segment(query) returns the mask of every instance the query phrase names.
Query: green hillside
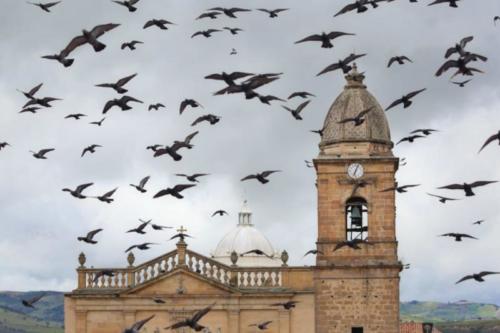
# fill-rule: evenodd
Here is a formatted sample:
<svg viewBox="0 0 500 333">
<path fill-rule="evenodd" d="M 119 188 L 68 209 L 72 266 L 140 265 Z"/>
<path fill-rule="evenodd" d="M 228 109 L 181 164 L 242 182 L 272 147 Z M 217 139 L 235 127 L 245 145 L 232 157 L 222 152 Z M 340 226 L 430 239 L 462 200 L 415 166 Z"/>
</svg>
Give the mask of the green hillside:
<svg viewBox="0 0 500 333">
<path fill-rule="evenodd" d="M 28 299 L 40 294 L 42 292 L 0 292 L 0 307 L 12 310 L 12 311 L 22 313 L 41 320 L 46 320 L 62 324 L 64 320 L 64 316 L 63 293 L 47 291 L 45 297 L 35 304 L 35 309 L 27 308 L 21 304 L 22 299 Z"/>
<path fill-rule="evenodd" d="M 477 321 L 454 322 L 441 323 L 436 325 L 438 329 L 445 333 L 500 333 L 500 320 L 489 321 L 487 320 L 475 320 Z"/>
<path fill-rule="evenodd" d="M 0 332 L 3 333 L 63 333 L 64 331 L 61 323 L 49 322 L 38 319 L 25 314 L 19 313 L 9 310 L 5 308 L 0 308 Z"/>
<path fill-rule="evenodd" d="M 413 301 L 401 303 L 401 319 L 405 321 L 416 321 L 420 322 L 424 321 L 439 322 L 462 321 L 476 320 L 480 318 L 483 320 L 491 320 L 500 319 L 500 309 L 497 305 L 465 302 L 450 303 L 424 302 Z"/>
</svg>

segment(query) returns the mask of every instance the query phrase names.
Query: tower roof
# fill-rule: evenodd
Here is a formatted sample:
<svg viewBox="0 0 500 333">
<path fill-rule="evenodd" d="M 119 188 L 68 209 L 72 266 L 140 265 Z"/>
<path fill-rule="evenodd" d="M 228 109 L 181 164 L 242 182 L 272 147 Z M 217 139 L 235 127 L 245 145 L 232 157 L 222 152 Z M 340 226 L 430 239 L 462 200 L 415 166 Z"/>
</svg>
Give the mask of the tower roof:
<svg viewBox="0 0 500 333">
<path fill-rule="evenodd" d="M 383 109 L 373 95 L 368 91 L 363 83 L 365 76 L 357 71 L 355 64 L 352 71 L 345 76 L 347 82 L 342 93 L 336 99 L 331 106 L 324 122 L 322 139 L 319 147 L 324 147 L 344 143 L 354 143 L 365 142 L 385 145 L 392 147 L 388 122 Z M 355 118 L 360 112 L 372 108 L 364 117 L 365 121 L 358 126 L 354 126 L 354 122 L 338 123 L 342 120 L 349 118 Z"/>
</svg>

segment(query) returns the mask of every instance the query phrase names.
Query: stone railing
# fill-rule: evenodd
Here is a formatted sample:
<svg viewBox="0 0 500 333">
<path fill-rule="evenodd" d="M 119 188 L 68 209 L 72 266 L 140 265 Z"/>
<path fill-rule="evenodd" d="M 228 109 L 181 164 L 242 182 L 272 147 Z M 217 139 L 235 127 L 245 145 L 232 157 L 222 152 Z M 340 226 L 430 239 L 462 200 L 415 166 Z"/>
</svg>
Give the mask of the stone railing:
<svg viewBox="0 0 500 333">
<path fill-rule="evenodd" d="M 85 267 L 86 257 L 82 252 L 79 258 L 80 266 L 77 270 L 78 274 L 78 290 L 107 290 L 132 288 L 146 283 L 172 271 L 177 268 L 183 268 L 226 286 L 241 289 L 258 289 L 286 287 L 290 270 L 286 264 L 288 256 L 285 250 L 282 255 L 283 266 L 279 267 L 241 267 L 237 266 L 238 255 L 234 252 L 231 257 L 232 265 L 228 266 L 187 249 L 187 244 L 181 240 L 177 245 L 177 249 L 138 266 L 134 266 L 135 256 L 130 252 L 127 258 L 129 264 L 128 268 L 111 268 L 101 269 Z M 107 275 L 102 275 L 103 272 L 112 273 Z"/>
</svg>

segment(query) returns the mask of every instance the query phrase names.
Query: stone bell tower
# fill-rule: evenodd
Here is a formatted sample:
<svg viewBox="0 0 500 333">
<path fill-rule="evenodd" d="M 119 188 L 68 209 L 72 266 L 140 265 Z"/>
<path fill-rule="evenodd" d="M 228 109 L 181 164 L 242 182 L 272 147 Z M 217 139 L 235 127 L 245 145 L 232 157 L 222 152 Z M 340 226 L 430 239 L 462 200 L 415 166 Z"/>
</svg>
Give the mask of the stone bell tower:
<svg viewBox="0 0 500 333">
<path fill-rule="evenodd" d="M 364 77 L 355 67 L 346 77 L 347 83 L 331 107 L 325 119 L 319 155 L 314 161 L 317 173 L 318 207 L 318 233 L 317 248 L 320 252 L 317 256 L 316 269 L 314 273 L 316 333 L 399 333 L 399 274 L 402 268 L 397 256 L 397 242 L 395 232 L 395 192 L 379 192 L 394 185 L 399 159 L 393 156 L 389 128 L 385 113 L 377 101 L 367 90 L 363 83 Z M 369 110 L 358 121 L 341 122 L 348 118 L 355 118 L 364 110 Z"/>
</svg>

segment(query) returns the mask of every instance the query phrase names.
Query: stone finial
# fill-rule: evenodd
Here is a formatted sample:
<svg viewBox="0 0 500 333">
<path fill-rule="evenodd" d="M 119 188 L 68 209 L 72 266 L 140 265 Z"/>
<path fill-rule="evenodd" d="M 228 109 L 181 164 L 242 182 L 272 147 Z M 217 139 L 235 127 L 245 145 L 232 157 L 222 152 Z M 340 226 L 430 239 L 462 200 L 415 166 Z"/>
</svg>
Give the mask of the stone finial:
<svg viewBox="0 0 500 333">
<path fill-rule="evenodd" d="M 347 82 L 347 87 L 365 87 L 363 83 L 363 81 L 365 77 L 363 73 L 359 73 L 357 68 L 357 64 L 355 62 L 352 67 L 352 69 L 345 77 L 345 78 Z"/>
<path fill-rule="evenodd" d="M 86 259 L 86 255 L 82 252 L 81 252 L 78 257 L 78 261 L 80 265 L 80 268 L 85 268 Z"/>
<path fill-rule="evenodd" d="M 287 267 L 288 266 L 287 263 L 289 259 L 289 255 L 286 250 L 284 250 L 281 255 L 281 259 L 283 263 L 282 265 L 283 267 Z"/>
<path fill-rule="evenodd" d="M 236 267 L 237 266 L 237 262 L 239 257 L 236 251 L 233 250 L 230 255 L 230 259 L 232 263 L 232 267 Z"/>
<path fill-rule="evenodd" d="M 127 261 L 129 265 L 129 267 L 133 267 L 135 260 L 135 254 L 134 256 L 133 252 L 129 252 L 128 256 L 127 257 Z"/>
</svg>

